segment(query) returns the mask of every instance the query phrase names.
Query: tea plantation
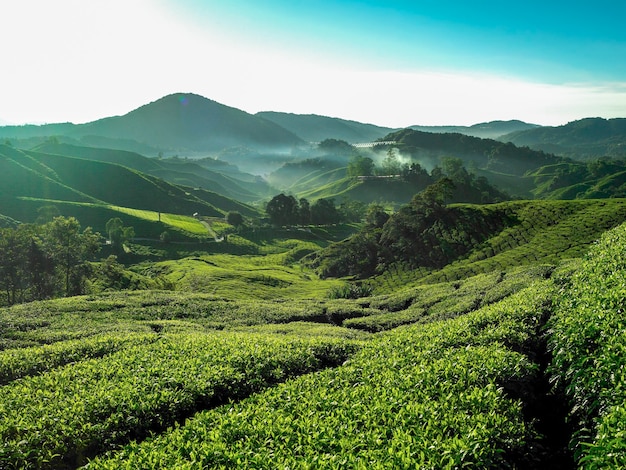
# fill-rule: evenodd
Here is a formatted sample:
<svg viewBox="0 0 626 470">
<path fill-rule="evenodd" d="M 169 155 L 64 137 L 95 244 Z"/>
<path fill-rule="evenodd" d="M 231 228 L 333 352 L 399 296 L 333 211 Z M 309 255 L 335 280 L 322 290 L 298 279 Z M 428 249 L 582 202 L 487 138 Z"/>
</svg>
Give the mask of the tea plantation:
<svg viewBox="0 0 626 470">
<path fill-rule="evenodd" d="M 159 264 L 178 290 L 119 291 L 35 302 L 0 309 L 0 469 L 286 468 L 626 468 L 625 322 L 623 312 L 626 301 L 626 224 L 612 228 L 623 210 L 623 203 L 520 203 L 510 209 L 519 221 L 438 272 L 399 265 L 359 286 L 361 298 L 337 298 L 349 280 L 323 280 L 296 261 L 317 247 L 312 241 L 250 243 L 248 254 L 208 253 Z M 543 209 L 545 218 L 523 216 L 524 211 L 539 214 Z M 230 242 L 243 248 L 243 238 Z"/>
</svg>

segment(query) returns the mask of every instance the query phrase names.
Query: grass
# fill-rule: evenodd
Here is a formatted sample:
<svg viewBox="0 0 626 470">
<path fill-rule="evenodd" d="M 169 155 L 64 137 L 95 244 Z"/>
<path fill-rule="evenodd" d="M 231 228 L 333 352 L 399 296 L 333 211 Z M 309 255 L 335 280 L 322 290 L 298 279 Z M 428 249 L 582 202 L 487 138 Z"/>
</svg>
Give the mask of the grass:
<svg viewBox="0 0 626 470">
<path fill-rule="evenodd" d="M 136 218 L 146 220 L 152 222 L 161 222 L 166 225 L 192 234 L 204 237 L 208 236 L 208 230 L 199 220 L 191 216 L 187 216 L 174 214 L 156 212 L 156 211 L 143 210 L 117 206 L 109 206 L 110 209 L 129 215 Z"/>
</svg>

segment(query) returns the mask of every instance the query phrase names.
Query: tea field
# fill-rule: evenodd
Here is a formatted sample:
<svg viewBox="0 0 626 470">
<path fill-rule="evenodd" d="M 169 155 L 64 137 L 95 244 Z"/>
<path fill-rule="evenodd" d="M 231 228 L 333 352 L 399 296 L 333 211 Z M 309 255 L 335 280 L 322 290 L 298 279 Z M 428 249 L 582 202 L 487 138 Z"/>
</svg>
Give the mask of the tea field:
<svg viewBox="0 0 626 470">
<path fill-rule="evenodd" d="M 623 468 L 626 464 L 624 399 L 624 307 L 626 295 L 626 224 L 610 229 L 595 244 L 583 243 L 591 233 L 613 223 L 608 209 L 622 209 L 616 204 L 565 207 L 557 224 L 551 211 L 536 226 L 551 227 L 552 233 L 519 224 L 478 248 L 493 255 L 483 258 L 477 250 L 438 277 L 399 269 L 372 281 L 369 292 L 362 283 L 361 298 L 341 298 L 342 286 L 357 285 L 349 279 L 322 280 L 296 260 L 321 245 L 313 239 L 264 242 L 233 235 L 228 244 L 243 253 L 209 252 L 157 263 L 162 276 L 171 276 L 178 289 L 110 292 L 22 304 L 0 309 L 0 469 L 269 468 Z M 577 237 L 568 236 L 579 221 L 587 219 L 586 211 L 607 215 L 594 227 L 581 227 Z M 538 250 L 542 239 L 569 247 L 550 258 Z M 485 260 L 499 256 L 502 261 L 486 266 Z M 523 256 L 533 250 L 537 259 Z M 507 252 L 514 262 L 503 261 Z"/>
</svg>

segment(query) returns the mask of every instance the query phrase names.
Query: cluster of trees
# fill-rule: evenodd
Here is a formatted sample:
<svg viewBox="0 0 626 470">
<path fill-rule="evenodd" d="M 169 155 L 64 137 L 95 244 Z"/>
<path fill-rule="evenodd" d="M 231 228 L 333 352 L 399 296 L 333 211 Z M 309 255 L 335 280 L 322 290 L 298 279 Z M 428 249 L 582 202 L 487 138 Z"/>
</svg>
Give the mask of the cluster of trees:
<svg viewBox="0 0 626 470">
<path fill-rule="evenodd" d="M 310 263 L 322 277 L 334 277 L 353 276 L 365 278 L 381 272 L 391 264 L 398 262 L 414 267 L 440 268 L 470 251 L 476 244 L 480 243 L 491 234 L 501 230 L 509 222 L 505 214 L 500 214 L 488 216 L 478 208 L 445 206 L 452 196 L 456 186 L 449 177 L 443 177 L 437 182 L 414 196 L 410 203 L 404 206 L 390 217 L 381 207 L 370 205 L 363 228 L 356 234 L 348 239 L 330 246 L 310 258 Z"/>
<path fill-rule="evenodd" d="M 266 212 L 272 224 L 277 226 L 298 225 L 325 225 L 343 222 L 359 221 L 365 212 L 366 208 L 365 204 L 354 201 L 346 201 L 337 206 L 335 204 L 334 199 L 318 199 L 312 205 L 306 198 L 297 199 L 293 196 L 282 193 L 273 197 L 268 203 L 266 207 Z"/>
<path fill-rule="evenodd" d="M 21 302 L 82 294 L 85 290 L 85 283 L 91 268 L 89 263 L 100 250 L 102 238 L 99 233 L 94 233 L 90 227 L 83 230 L 76 218 L 59 216 L 44 224 L 22 224 L 14 228 L 0 228 L 0 285 L 2 302 L 10 305 Z"/>
</svg>

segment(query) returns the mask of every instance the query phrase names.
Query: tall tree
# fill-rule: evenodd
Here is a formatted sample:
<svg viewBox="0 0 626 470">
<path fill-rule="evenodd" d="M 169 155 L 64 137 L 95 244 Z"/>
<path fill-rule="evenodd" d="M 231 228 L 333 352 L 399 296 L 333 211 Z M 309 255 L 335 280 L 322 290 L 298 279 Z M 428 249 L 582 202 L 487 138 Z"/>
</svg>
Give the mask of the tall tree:
<svg viewBox="0 0 626 470">
<path fill-rule="evenodd" d="M 78 220 L 73 217 L 56 217 L 53 221 L 46 225 L 45 239 L 54 258 L 64 278 L 64 292 L 66 296 L 76 293 L 77 283 L 83 280 L 81 274 L 84 262 L 94 256 L 100 248 L 100 235 L 92 232 L 90 226 L 81 232 Z M 74 287 L 71 282 L 73 274 L 76 274 Z"/>
<path fill-rule="evenodd" d="M 278 226 L 298 224 L 298 203 L 294 196 L 287 196 L 282 193 L 273 197 L 268 203 L 266 207 L 266 212 L 270 219 L 271 223 Z"/>
<path fill-rule="evenodd" d="M 349 177 L 368 176 L 373 175 L 375 167 L 374 161 L 371 158 L 362 156 L 357 154 L 355 155 L 349 160 L 348 165 L 346 172 Z"/>
<path fill-rule="evenodd" d="M 321 225 L 338 223 L 340 220 L 340 215 L 335 206 L 333 199 L 318 199 L 311 207 L 311 219 L 313 224 Z"/>
</svg>

